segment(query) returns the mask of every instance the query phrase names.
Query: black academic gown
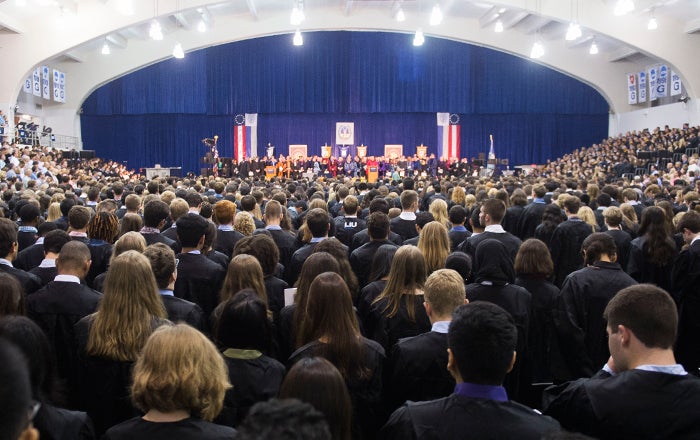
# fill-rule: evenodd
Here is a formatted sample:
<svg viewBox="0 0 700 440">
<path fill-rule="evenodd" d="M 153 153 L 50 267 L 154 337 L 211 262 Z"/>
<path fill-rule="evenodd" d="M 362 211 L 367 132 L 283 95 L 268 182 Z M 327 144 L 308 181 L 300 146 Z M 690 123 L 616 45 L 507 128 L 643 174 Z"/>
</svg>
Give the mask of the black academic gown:
<svg viewBox="0 0 700 440">
<path fill-rule="evenodd" d="M 675 375 L 634 369 L 612 376 L 602 371 L 590 379 L 580 379 L 576 381 L 552 387 L 545 391 L 544 404 L 545 413 L 559 420 L 565 429 L 578 431 L 603 440 L 627 440 L 664 439 L 687 440 L 700 438 L 700 379 L 691 375 Z"/>
<path fill-rule="evenodd" d="M 558 337 L 558 346 L 553 356 L 555 356 L 554 374 L 557 381 L 574 379 L 580 377 L 590 377 L 606 362 L 610 354 L 608 349 L 606 333 L 606 324 L 603 318 L 603 312 L 611 298 L 624 288 L 636 284 L 635 280 L 625 273 L 617 263 L 599 262 L 570 274 L 566 279 L 557 300 L 557 304 L 554 314 L 554 321 Z"/>
<path fill-rule="evenodd" d="M 466 296 L 469 301 L 488 301 L 501 307 L 513 317 L 518 333 L 518 339 L 516 349 L 518 354 L 514 368 L 508 375 L 504 383 L 509 395 L 516 400 L 520 397 L 520 393 L 525 391 L 530 383 L 530 362 L 528 362 L 528 341 L 532 310 L 532 298 L 530 293 L 522 287 L 512 284 L 515 278 L 515 273 L 508 249 L 499 241 L 492 239 L 488 239 L 481 242 L 476 250 L 475 261 L 478 265 L 478 270 L 475 275 L 475 283 L 466 286 Z"/>
</svg>

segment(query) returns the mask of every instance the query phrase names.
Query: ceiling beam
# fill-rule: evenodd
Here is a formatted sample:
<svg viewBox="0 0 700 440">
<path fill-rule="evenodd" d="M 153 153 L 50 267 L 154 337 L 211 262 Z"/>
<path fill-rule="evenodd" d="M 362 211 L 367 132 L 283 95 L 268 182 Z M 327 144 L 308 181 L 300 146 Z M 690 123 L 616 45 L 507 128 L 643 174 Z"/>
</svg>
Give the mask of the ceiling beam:
<svg viewBox="0 0 700 440">
<path fill-rule="evenodd" d="M 349 16 L 351 13 L 354 3 L 354 1 L 352 0 L 345 0 L 344 13 L 345 16 Z"/>
<path fill-rule="evenodd" d="M 479 18 L 479 24 L 482 29 L 489 26 L 494 22 L 500 17 L 499 8 L 495 6 L 490 8 L 486 13 Z"/>
<path fill-rule="evenodd" d="M 505 29 L 509 29 L 515 26 L 526 18 L 530 15 L 527 11 L 516 11 L 518 12 L 508 13 L 504 14 L 501 20 Z"/>
<path fill-rule="evenodd" d="M 255 0 L 246 0 L 246 4 L 248 8 L 250 13 L 254 20 L 258 20 L 258 15 L 257 8 L 255 2 Z"/>
<path fill-rule="evenodd" d="M 573 41 L 571 41 L 566 43 L 567 48 L 572 49 L 577 48 L 575 47 L 581 46 L 590 42 L 594 39 L 593 35 L 585 35 Z"/>
<path fill-rule="evenodd" d="M 84 62 L 85 58 L 84 56 L 80 54 L 76 51 L 69 51 L 63 54 L 63 56 L 75 62 L 82 63 Z"/>
<path fill-rule="evenodd" d="M 528 34 L 532 34 L 537 32 L 545 26 L 550 23 L 551 20 L 547 18 L 541 16 L 537 16 L 531 15 L 529 18 L 528 22 L 524 25 L 522 29 L 523 33 Z"/>
<path fill-rule="evenodd" d="M 105 38 L 110 45 L 121 49 L 125 49 L 126 48 L 128 44 L 128 40 L 122 36 L 118 34 L 109 34 L 109 35 L 105 37 Z"/>
<path fill-rule="evenodd" d="M 173 14 L 173 16 L 175 20 L 178 24 L 181 27 L 187 30 L 191 29 L 192 25 L 190 21 L 185 15 L 182 11 L 177 13 Z"/>
<path fill-rule="evenodd" d="M 692 20 L 687 22 L 684 26 L 684 32 L 688 34 L 691 34 L 700 31 L 700 18 L 698 19 Z"/>
<path fill-rule="evenodd" d="M 611 53 L 608 57 L 608 62 L 614 62 L 621 61 L 635 54 L 639 53 L 639 51 L 627 46 L 625 46 L 618 49 Z"/>
<path fill-rule="evenodd" d="M 0 26 L 13 32 L 17 34 L 22 34 L 26 33 L 26 29 L 25 25 L 22 21 L 8 15 L 4 13 L 0 13 Z"/>
</svg>

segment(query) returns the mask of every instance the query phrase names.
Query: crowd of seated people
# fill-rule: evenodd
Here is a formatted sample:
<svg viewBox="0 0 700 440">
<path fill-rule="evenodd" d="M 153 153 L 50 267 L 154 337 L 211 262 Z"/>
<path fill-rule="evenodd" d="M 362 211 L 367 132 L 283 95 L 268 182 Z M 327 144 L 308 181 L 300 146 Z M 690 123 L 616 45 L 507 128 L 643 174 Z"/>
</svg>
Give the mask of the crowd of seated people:
<svg viewBox="0 0 700 440">
<path fill-rule="evenodd" d="M 120 165 L 96 159 L 73 162 L 41 147 L 4 146 L 0 152 L 2 203 L 0 209 L 0 403 L 0 432 L 29 438 L 38 431 L 43 438 L 279 438 L 282 428 L 320 439 L 462 438 L 464 431 L 476 438 L 544 438 L 565 430 L 601 438 L 700 438 L 700 201 L 697 160 L 698 126 L 629 133 L 574 152 L 525 175 L 484 177 L 472 173 L 392 175 L 372 184 L 356 175 L 264 178 L 256 175 L 145 179 Z"/>
</svg>

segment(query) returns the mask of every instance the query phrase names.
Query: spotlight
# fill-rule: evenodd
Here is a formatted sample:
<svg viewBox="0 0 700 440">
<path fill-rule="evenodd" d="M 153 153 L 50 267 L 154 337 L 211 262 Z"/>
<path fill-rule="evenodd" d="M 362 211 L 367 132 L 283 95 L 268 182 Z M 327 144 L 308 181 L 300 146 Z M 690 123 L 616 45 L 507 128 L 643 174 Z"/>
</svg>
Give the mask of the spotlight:
<svg viewBox="0 0 700 440">
<path fill-rule="evenodd" d="M 293 38 L 293 45 L 296 46 L 302 46 L 303 44 L 303 38 L 301 33 L 300 30 L 297 30 L 294 35 Z"/>
<path fill-rule="evenodd" d="M 424 36 L 423 31 L 419 29 L 419 30 L 416 31 L 413 41 L 413 45 L 416 46 L 421 46 L 423 45 L 425 40 Z"/>
</svg>

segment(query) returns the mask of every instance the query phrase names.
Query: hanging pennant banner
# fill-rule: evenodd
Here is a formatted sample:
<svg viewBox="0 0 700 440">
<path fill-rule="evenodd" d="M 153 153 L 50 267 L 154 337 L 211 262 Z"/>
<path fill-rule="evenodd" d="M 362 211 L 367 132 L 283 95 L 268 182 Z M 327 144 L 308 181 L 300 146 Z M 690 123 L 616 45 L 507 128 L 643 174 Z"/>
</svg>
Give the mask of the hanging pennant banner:
<svg viewBox="0 0 700 440">
<path fill-rule="evenodd" d="M 658 77 L 656 87 L 656 92 L 657 97 L 666 97 L 667 95 L 668 71 L 668 67 L 665 65 L 661 65 L 659 69 Z"/>
<path fill-rule="evenodd" d="M 34 96 L 36 96 L 40 97 L 41 95 L 41 70 L 42 69 L 38 68 L 34 70 L 32 78 L 33 78 L 32 84 L 33 84 L 32 88 L 32 92 Z"/>
<path fill-rule="evenodd" d="M 682 85 L 680 77 L 680 75 L 675 72 L 676 71 L 671 70 L 671 74 L 670 78 L 671 78 L 670 92 L 670 96 L 676 96 L 681 94 L 682 90 Z"/>
<path fill-rule="evenodd" d="M 42 66 L 42 95 L 43 99 L 51 100 L 50 81 L 50 70 L 48 66 Z"/>
<path fill-rule="evenodd" d="M 32 93 L 32 80 L 31 76 L 25 79 L 23 87 L 23 91 L 26 93 Z"/>
<path fill-rule="evenodd" d="M 637 104 L 637 94 L 636 73 L 628 73 L 627 76 L 627 82 L 628 100 L 628 104 Z"/>
<path fill-rule="evenodd" d="M 638 103 L 643 103 L 647 101 L 647 75 L 645 71 L 641 71 L 638 75 Z"/>
<path fill-rule="evenodd" d="M 649 102 L 657 100 L 657 87 L 656 89 L 658 71 L 656 67 L 657 66 L 653 66 L 648 69 L 649 91 Z"/>
<path fill-rule="evenodd" d="M 65 103 L 66 101 L 66 94 L 65 73 L 63 72 L 59 72 L 59 94 L 60 102 Z"/>
<path fill-rule="evenodd" d="M 53 100 L 57 102 L 60 102 L 60 98 L 59 79 L 59 71 L 55 69 L 53 69 Z"/>
</svg>

